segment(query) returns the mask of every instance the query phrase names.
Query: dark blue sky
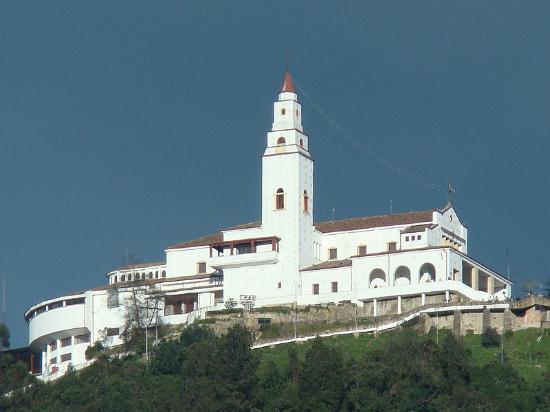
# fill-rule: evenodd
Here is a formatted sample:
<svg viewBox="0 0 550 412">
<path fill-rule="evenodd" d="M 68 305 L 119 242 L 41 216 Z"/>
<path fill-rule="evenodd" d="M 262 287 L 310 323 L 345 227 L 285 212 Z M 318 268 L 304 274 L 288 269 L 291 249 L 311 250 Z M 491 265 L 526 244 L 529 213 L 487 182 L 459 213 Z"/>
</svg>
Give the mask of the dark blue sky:
<svg viewBox="0 0 550 412">
<path fill-rule="evenodd" d="M 13 346 L 23 346 L 28 338 L 23 313 L 27 307 L 43 299 L 104 284 L 104 273 L 122 263 L 126 250 L 141 260 L 160 260 L 167 245 L 209 233 L 226 226 L 256 220 L 260 215 L 260 158 L 272 120 L 272 102 L 283 77 L 285 45 L 289 46 L 292 72 L 306 94 L 329 115 L 331 122 L 302 96 L 304 124 L 316 162 L 315 220 L 329 219 L 333 207 L 337 218 L 388 213 L 391 198 L 395 212 L 444 206 L 446 194 L 417 183 L 374 159 L 372 153 L 444 189 L 450 176 L 456 188 L 456 206 L 460 216 L 469 226 L 469 254 L 504 274 L 508 247 L 515 279 L 548 277 L 550 264 L 549 218 L 550 94 L 550 1 L 469 1 L 465 2 L 418 1 L 336 2 L 184 1 L 90 1 L 25 2 L 4 0 L 0 5 L 0 271 L 6 275 L 8 288 L 7 322 L 13 334 Z"/>
</svg>

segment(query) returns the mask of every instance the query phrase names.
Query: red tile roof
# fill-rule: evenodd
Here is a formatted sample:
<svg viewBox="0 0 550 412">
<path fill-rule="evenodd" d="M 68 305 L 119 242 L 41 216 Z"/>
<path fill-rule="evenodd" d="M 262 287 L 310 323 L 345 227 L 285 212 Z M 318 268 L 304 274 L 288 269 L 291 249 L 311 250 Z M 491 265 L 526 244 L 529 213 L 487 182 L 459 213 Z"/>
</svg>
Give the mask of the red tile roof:
<svg viewBox="0 0 550 412">
<path fill-rule="evenodd" d="M 342 267 L 351 266 L 353 262 L 349 259 L 345 259 L 343 260 L 335 260 L 327 261 L 314 265 L 311 266 L 300 270 L 305 271 L 319 270 L 326 269 L 330 269 Z"/>
<path fill-rule="evenodd" d="M 165 261 L 159 261 L 157 262 L 144 262 L 132 264 L 125 265 L 115 269 L 112 270 L 114 271 L 120 270 L 137 269 L 144 268 L 148 267 L 165 265 Z"/>
<path fill-rule="evenodd" d="M 433 212 L 437 210 L 426 210 L 428 211 L 409 212 L 396 214 L 376 216 L 356 218 L 334 221 L 320 222 L 315 225 L 320 232 L 325 233 L 338 232 L 391 226 L 406 225 L 431 222 L 433 221 Z"/>
<path fill-rule="evenodd" d="M 166 249 L 176 249 L 187 248 L 192 247 L 205 246 L 216 243 L 222 243 L 224 240 L 222 231 L 227 231 L 245 229 L 255 228 L 261 226 L 261 221 L 257 221 L 226 228 L 216 233 L 196 239 L 183 242 L 170 246 Z"/>
<path fill-rule="evenodd" d="M 421 232 L 425 231 L 426 228 L 432 229 L 438 225 L 432 224 L 423 224 L 421 225 L 417 225 L 409 226 L 400 231 L 404 234 L 409 233 L 414 233 Z"/>
</svg>

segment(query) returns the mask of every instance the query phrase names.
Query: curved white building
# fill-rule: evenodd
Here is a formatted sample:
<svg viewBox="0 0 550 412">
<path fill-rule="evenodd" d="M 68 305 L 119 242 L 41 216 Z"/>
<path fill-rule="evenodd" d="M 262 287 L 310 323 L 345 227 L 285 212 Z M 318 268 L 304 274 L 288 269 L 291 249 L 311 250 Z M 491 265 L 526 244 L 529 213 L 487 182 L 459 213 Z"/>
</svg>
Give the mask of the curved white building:
<svg viewBox="0 0 550 412">
<path fill-rule="evenodd" d="M 108 273 L 108 285 L 95 289 L 42 302 L 28 309 L 25 315 L 29 325 L 29 345 L 33 351 L 42 352 L 43 379 L 59 377 L 70 365 L 78 367 L 86 363 L 84 354 L 86 347 L 99 339 L 108 345 L 120 344 L 131 297 L 139 290 L 141 302 L 147 305 L 147 326 L 184 323 L 206 309 L 223 307 L 224 303 L 231 300 L 239 304 L 254 302 L 255 306 L 276 305 L 295 303 L 302 305 L 347 301 L 362 304 L 373 317 L 388 312 L 388 302 L 397 302 L 391 310 L 400 313 L 439 298 L 483 301 L 502 300 L 510 296 L 511 284 L 509 280 L 467 255 L 467 230 L 451 204 L 441 209 L 314 223 L 315 195 L 313 181 L 313 162 L 308 135 L 303 132 L 301 107 L 290 74 L 286 72 L 281 90 L 274 104 L 274 119 L 271 131 L 267 132 L 266 147 L 262 160 L 262 217 L 260 221 L 224 229 L 211 235 L 170 246 L 165 251 L 166 261 L 126 266 Z"/>
</svg>

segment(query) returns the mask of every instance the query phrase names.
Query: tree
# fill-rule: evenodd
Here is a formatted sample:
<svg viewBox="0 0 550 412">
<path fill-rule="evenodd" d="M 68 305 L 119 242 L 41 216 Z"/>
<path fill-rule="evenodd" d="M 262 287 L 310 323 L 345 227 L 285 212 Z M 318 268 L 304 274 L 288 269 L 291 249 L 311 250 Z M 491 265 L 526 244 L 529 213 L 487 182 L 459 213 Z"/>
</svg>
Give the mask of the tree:
<svg viewBox="0 0 550 412">
<path fill-rule="evenodd" d="M 318 337 L 314 339 L 311 347 L 305 354 L 305 359 L 302 370 L 300 371 L 298 383 L 299 393 L 302 400 L 302 409 L 310 411 L 330 411 L 339 410 L 343 400 L 344 394 L 345 375 L 343 358 L 339 349 L 330 347 L 324 344 L 321 338 Z"/>
<path fill-rule="evenodd" d="M 482 334 L 481 341 L 482 346 L 487 347 L 496 346 L 500 345 L 501 341 L 501 338 L 496 329 L 496 328 L 489 327 L 484 330 Z"/>
<path fill-rule="evenodd" d="M 160 324 L 159 311 L 164 298 L 164 294 L 154 288 L 149 288 L 145 282 L 140 280 L 133 280 L 125 291 L 128 294 L 122 303 L 125 307 L 125 318 L 124 329 L 122 333 L 123 339 L 127 348 L 142 353 L 145 351 L 145 343 L 146 339 L 145 335 L 151 327 L 157 328 Z"/>
<path fill-rule="evenodd" d="M 4 323 L 0 324 L 0 349 L 5 349 L 9 348 L 10 344 L 10 333 L 8 328 Z"/>
</svg>

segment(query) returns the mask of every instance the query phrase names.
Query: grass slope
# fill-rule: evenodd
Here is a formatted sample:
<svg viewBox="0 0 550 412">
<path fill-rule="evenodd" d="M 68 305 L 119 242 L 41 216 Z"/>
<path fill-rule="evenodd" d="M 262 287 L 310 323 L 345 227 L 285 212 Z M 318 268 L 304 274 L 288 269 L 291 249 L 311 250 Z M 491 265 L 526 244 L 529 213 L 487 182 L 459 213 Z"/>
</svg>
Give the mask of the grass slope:
<svg viewBox="0 0 550 412">
<path fill-rule="evenodd" d="M 511 337 L 504 339 L 504 349 L 505 357 L 527 382 L 533 382 L 540 379 L 545 371 L 550 371 L 550 330 L 530 329 L 513 332 Z M 324 338 L 323 342 L 330 346 L 339 348 L 344 355 L 354 358 L 360 358 L 364 353 L 382 347 L 391 334 L 387 333 L 376 336 L 369 334 L 362 334 L 357 337 L 347 335 Z M 481 346 L 481 335 L 473 335 L 463 337 L 464 344 L 471 354 L 472 365 L 478 367 L 483 366 L 493 361 L 501 359 L 501 345 L 488 348 Z M 301 344 L 293 344 L 280 345 L 270 348 L 264 348 L 260 350 L 262 355 L 262 365 L 266 365 L 271 359 L 281 370 L 288 362 L 288 349 L 293 346 L 302 360 L 305 352 L 311 345 L 311 341 Z M 434 330 L 427 336 L 434 341 L 438 338 Z M 542 334 L 542 338 L 539 343 L 537 340 Z M 439 333 L 447 333 L 445 330 Z"/>
</svg>

